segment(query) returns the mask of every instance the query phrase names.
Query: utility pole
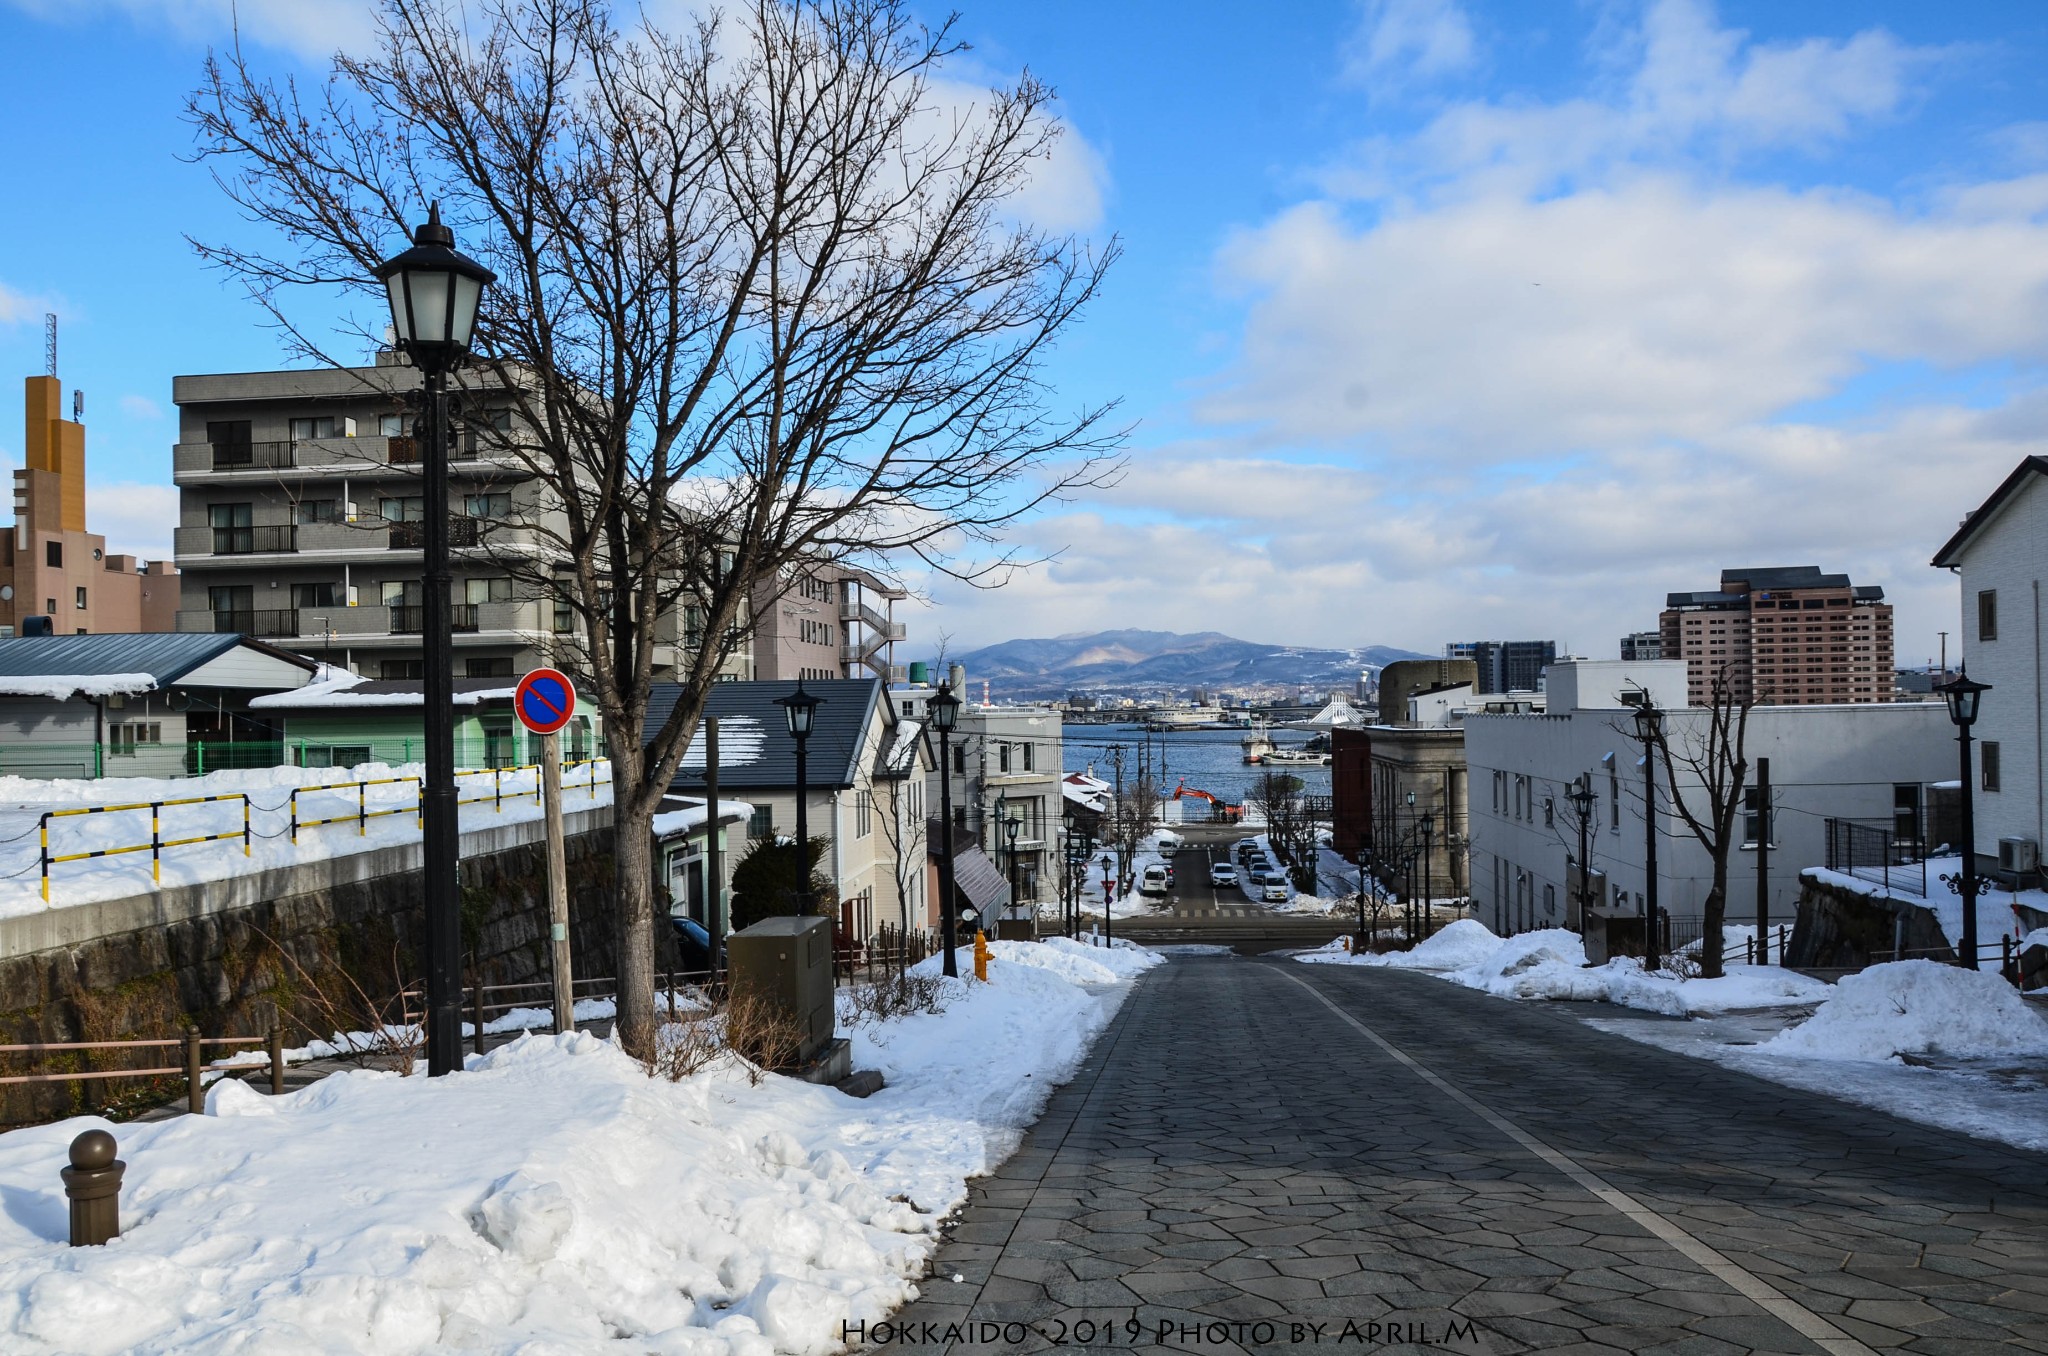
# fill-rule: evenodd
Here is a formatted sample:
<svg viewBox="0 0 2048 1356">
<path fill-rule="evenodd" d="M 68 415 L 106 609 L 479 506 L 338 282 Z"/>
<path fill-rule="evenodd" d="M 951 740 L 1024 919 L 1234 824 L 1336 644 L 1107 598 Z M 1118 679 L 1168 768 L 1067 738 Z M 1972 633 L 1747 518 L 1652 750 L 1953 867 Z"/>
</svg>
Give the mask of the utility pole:
<svg viewBox="0 0 2048 1356">
<path fill-rule="evenodd" d="M 1757 759 L 1757 788 L 1758 826 L 1756 850 L 1756 918 L 1759 963 L 1768 963 L 1769 915 L 1769 861 L 1772 831 L 1770 764 L 1768 756 Z"/>
<path fill-rule="evenodd" d="M 706 817 L 706 918 L 709 956 L 707 962 L 710 972 L 707 983 L 715 983 L 719 972 L 724 930 L 723 898 L 720 843 L 719 744 L 719 717 L 707 717 L 704 721 Z"/>
</svg>

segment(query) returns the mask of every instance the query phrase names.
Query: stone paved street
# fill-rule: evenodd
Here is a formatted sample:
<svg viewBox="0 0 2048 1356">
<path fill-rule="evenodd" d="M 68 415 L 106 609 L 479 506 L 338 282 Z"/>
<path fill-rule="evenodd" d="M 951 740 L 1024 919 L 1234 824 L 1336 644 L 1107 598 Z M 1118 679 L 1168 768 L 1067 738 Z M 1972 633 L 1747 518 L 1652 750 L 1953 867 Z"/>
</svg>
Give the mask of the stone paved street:
<svg viewBox="0 0 2048 1356">
<path fill-rule="evenodd" d="M 1425 976 L 1270 960 L 1179 958 L 1147 978 L 1016 1156 L 978 1189 L 892 1350 L 979 1352 L 1084 1345 L 1094 1350 L 1580 1352 L 2048 1352 L 2048 1156 L 1998 1147 L 1755 1079 L 1584 1027 L 1565 1009 L 1490 999 Z"/>
</svg>

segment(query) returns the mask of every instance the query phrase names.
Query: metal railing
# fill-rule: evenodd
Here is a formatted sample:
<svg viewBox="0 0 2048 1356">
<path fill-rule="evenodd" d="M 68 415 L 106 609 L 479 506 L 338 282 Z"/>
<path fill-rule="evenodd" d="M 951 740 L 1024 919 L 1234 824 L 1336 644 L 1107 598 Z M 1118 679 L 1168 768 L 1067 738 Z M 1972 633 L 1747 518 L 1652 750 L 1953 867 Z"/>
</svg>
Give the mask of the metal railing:
<svg viewBox="0 0 2048 1356">
<path fill-rule="evenodd" d="M 42 900 L 49 902 L 51 887 L 50 868 L 56 864 L 149 851 L 152 858 L 152 881 L 161 884 L 161 854 L 164 849 L 241 838 L 246 858 L 251 853 L 250 802 L 245 793 L 226 794 L 47 811 L 39 817 L 39 852 Z M 150 811 L 150 838 L 147 843 L 123 844 L 76 853 L 52 855 L 49 849 L 50 822 L 54 819 L 143 810 Z M 165 808 L 240 800 L 242 807 L 241 829 L 172 839 L 162 838 L 162 813 Z"/>
<path fill-rule="evenodd" d="M 219 555 L 297 552 L 297 524 L 280 525 L 212 527 L 212 554 Z"/>
<path fill-rule="evenodd" d="M 298 611 L 294 609 L 258 609 L 245 611 L 217 611 L 213 613 L 214 631 L 218 633 L 239 633 L 259 637 L 296 637 L 298 633 Z"/>
<path fill-rule="evenodd" d="M 368 819 L 412 812 L 418 828 L 422 801 L 420 793 L 421 779 L 416 777 L 393 777 L 319 784 L 294 788 L 288 797 L 290 841 L 296 846 L 300 829 L 351 821 L 359 827 L 359 836 L 366 836 Z M 345 790 L 356 791 L 357 807 L 353 813 L 308 819 L 300 817 L 298 799 L 300 795 Z M 372 811 L 368 809 L 368 787 L 397 784 L 411 784 L 415 790 L 412 806 L 396 805 Z"/>
<path fill-rule="evenodd" d="M 419 825 L 423 811 L 422 779 L 406 776 L 332 782 L 295 788 L 288 797 L 290 842 L 297 844 L 300 830 L 342 823 L 356 823 L 360 836 L 366 836 L 368 819 L 410 813 Z M 503 784 L 506 774 L 533 773 L 531 789 L 514 789 L 509 797 L 516 801 L 530 797 L 538 805 L 542 792 L 541 764 L 528 764 L 460 770 L 456 773 L 458 805 L 492 803 L 495 812 L 501 812 L 508 794 Z M 600 786 L 610 785 L 610 768 L 607 759 L 565 760 L 563 790 L 565 802 L 570 791 L 583 791 L 594 804 Z M 353 811 L 316 818 L 304 818 L 299 815 L 298 797 L 302 794 L 324 793 L 355 790 L 358 805 Z M 407 784 L 414 788 L 411 803 L 400 802 L 373 810 L 368 809 L 368 788 L 373 786 Z M 463 796 L 464 779 L 474 780 L 490 777 L 490 789 Z M 573 768 L 587 769 L 581 784 L 569 779 Z"/>
<path fill-rule="evenodd" d="M 0 1086 L 124 1078 L 151 1078 L 183 1075 L 187 1085 L 187 1109 L 193 1114 L 204 1113 L 204 1089 L 207 1073 L 226 1075 L 238 1071 L 268 1067 L 272 1095 L 283 1095 L 285 1063 L 281 1028 L 273 1026 L 266 1036 L 224 1037 L 202 1037 L 194 1030 L 179 1038 L 173 1038 L 0 1045 L 0 1056 L 46 1056 L 50 1054 L 112 1050 L 182 1048 L 186 1057 L 180 1066 L 134 1069 L 42 1071 L 16 1075 L 0 1075 Z M 265 1045 L 267 1058 L 264 1065 L 204 1062 L 203 1048 L 207 1046 L 246 1046 Z"/>
<path fill-rule="evenodd" d="M 420 521 L 397 521 L 390 524 L 387 546 L 391 549 L 423 549 L 425 542 L 425 523 Z M 481 534 L 482 520 L 472 517 L 454 516 L 448 522 L 448 543 L 451 548 L 477 547 Z"/>
<path fill-rule="evenodd" d="M 250 441 L 250 442 L 211 443 L 213 469 L 218 470 L 289 467 L 296 464 L 295 444 L 289 441 Z"/>
<path fill-rule="evenodd" d="M 392 634 L 420 634 L 424 632 L 425 608 L 419 604 L 399 604 L 390 607 Z M 478 604 L 450 604 L 450 630 L 455 633 L 474 633 L 480 630 Z"/>
<path fill-rule="evenodd" d="M 1926 867 L 1920 842 L 1900 842 L 1890 830 L 1845 819 L 1829 818 L 1825 820 L 1825 868 L 1879 884 L 1889 892 L 1896 891 L 1924 898 L 1927 894 Z"/>
</svg>

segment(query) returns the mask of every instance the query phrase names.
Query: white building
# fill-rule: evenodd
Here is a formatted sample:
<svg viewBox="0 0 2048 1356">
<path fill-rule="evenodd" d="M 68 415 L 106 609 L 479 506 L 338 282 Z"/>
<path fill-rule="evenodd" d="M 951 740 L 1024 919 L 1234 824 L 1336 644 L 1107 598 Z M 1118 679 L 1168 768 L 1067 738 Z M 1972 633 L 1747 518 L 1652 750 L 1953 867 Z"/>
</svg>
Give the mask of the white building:
<svg viewBox="0 0 2048 1356">
<path fill-rule="evenodd" d="M 2038 853 L 2039 845 L 2048 839 L 2048 809 L 2044 809 L 2043 580 L 2048 577 L 2048 457 L 2034 456 L 2021 463 L 1967 519 L 1934 558 L 1933 565 L 1958 571 L 1961 582 L 1963 655 L 1971 678 L 1992 685 L 1982 699 L 1975 734 L 1975 849 L 2004 859 Z M 1957 755 L 1951 742 L 1947 776 L 1957 776 Z"/>
<path fill-rule="evenodd" d="M 1687 706 L 1687 669 L 1682 661 L 1579 661 L 1562 661 L 1550 669 L 1545 714 L 1467 713 L 1464 724 L 1469 780 L 1469 866 L 1476 917 L 1499 932 L 1579 926 L 1575 898 L 1579 827 L 1569 796 L 1577 779 L 1587 777 L 1595 798 L 1587 830 L 1588 902 L 1639 911 L 1646 891 L 1643 751 L 1624 694 L 1643 694 L 1665 713 L 1669 744 L 1682 753 L 1712 713 Z M 1775 810 L 1768 885 L 1770 919 L 1790 923 L 1798 895 L 1798 871 L 1824 861 L 1827 818 L 1889 824 L 1902 801 L 1921 807 L 1927 784 L 1953 776 L 1954 744 L 1944 708 L 1929 704 L 1762 706 L 1750 710 L 1745 753 L 1750 763 L 1748 802 L 1753 809 L 1756 759 L 1769 758 Z M 1711 860 L 1674 811 L 1660 761 L 1657 794 L 1659 903 L 1680 931 L 1699 920 L 1711 882 Z M 1743 843 L 1730 865 L 1728 922 L 1752 922 L 1756 913 L 1755 848 L 1759 815 L 1743 816 Z M 1704 814 L 1704 790 L 1681 774 L 1681 793 Z"/>
</svg>

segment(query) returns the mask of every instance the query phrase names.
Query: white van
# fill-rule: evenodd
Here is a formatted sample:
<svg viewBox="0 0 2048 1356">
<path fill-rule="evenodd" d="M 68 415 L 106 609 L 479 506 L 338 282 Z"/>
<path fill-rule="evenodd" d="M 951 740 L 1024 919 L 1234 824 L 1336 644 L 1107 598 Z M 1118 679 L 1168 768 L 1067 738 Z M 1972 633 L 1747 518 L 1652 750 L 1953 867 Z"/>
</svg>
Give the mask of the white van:
<svg viewBox="0 0 2048 1356">
<path fill-rule="evenodd" d="M 1165 856 L 1173 856 L 1186 846 L 1184 839 L 1173 833 L 1162 830 L 1158 835 L 1158 851 Z"/>
<path fill-rule="evenodd" d="M 1168 891 L 1169 885 L 1168 870 L 1164 865 L 1155 863 L 1146 866 L 1142 871 L 1138 887 L 1141 894 L 1152 895 L 1165 895 Z"/>
</svg>

